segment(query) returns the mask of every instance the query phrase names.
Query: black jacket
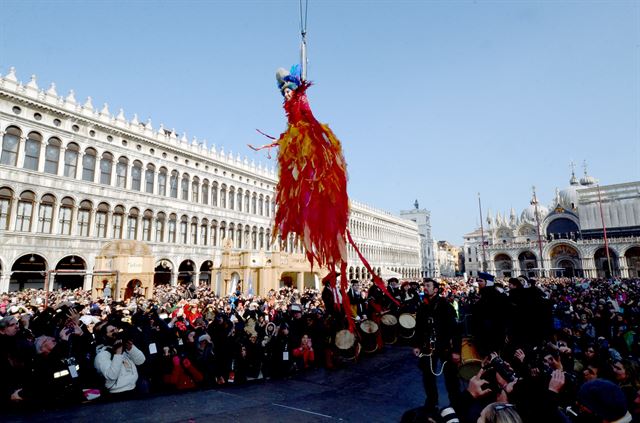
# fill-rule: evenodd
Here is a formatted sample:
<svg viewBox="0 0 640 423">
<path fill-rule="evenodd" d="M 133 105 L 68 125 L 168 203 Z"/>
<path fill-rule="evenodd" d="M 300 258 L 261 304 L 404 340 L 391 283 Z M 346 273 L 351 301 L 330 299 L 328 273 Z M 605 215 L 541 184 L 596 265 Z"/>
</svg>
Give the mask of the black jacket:
<svg viewBox="0 0 640 423">
<path fill-rule="evenodd" d="M 432 336 L 435 336 L 435 344 L 436 352 L 440 353 L 445 352 L 455 352 L 459 353 L 461 348 L 461 333 L 456 318 L 455 308 L 445 299 L 437 295 L 427 303 L 423 302 L 419 305 L 416 317 L 416 334 L 414 337 L 414 346 L 421 348 L 426 351 L 429 347 Z"/>
</svg>

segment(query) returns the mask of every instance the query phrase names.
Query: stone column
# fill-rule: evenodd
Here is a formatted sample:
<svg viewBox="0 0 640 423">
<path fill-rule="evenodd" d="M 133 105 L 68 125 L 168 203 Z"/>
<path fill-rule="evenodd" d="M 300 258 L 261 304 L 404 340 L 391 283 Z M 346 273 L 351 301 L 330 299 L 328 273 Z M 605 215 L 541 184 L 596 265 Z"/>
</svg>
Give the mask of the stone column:
<svg viewBox="0 0 640 423">
<path fill-rule="evenodd" d="M 95 235 L 96 212 L 96 211 L 97 210 L 93 207 L 90 211 L 89 220 L 88 237 L 92 239 Z"/>
<path fill-rule="evenodd" d="M 44 172 L 46 157 L 46 149 L 47 143 L 43 141 L 44 142 L 41 142 L 39 158 L 38 165 L 38 172 L 42 173 L 43 172 Z"/>
<path fill-rule="evenodd" d="M 91 290 L 92 286 L 92 275 L 88 273 L 84 275 L 83 288 L 85 290 Z"/>
<path fill-rule="evenodd" d="M 101 156 L 98 151 L 97 153 L 96 151 L 96 156 L 94 168 L 93 182 L 96 183 L 100 183 L 100 178 L 101 170 L 100 168 Z"/>
<path fill-rule="evenodd" d="M 77 224 L 78 218 L 78 212 L 79 208 L 78 205 L 74 205 L 72 209 L 71 220 L 71 230 L 70 232 L 72 236 L 79 236 L 79 229 Z"/>
<path fill-rule="evenodd" d="M 59 228 L 59 224 L 58 219 L 60 205 L 58 204 L 54 204 L 52 208 L 52 211 L 51 234 L 58 235 Z"/>
<path fill-rule="evenodd" d="M 114 156 L 112 163 L 111 175 L 110 186 L 115 187 L 116 185 L 117 179 L 116 172 L 117 164 L 117 160 Z"/>
<path fill-rule="evenodd" d="M 18 196 L 14 196 L 12 199 L 10 212 L 8 217 L 9 221 L 9 230 L 15 231 L 17 216 L 17 210 L 18 206 L 19 198 Z"/>
<path fill-rule="evenodd" d="M 516 277 L 520 275 L 521 273 L 520 264 L 518 258 L 513 258 L 512 261 L 513 272 L 512 277 Z"/>
<path fill-rule="evenodd" d="M 113 212 L 110 208 L 107 212 L 105 222 L 105 232 L 106 230 L 105 238 L 112 238 L 112 228 L 111 228 L 113 217 Z"/>
<path fill-rule="evenodd" d="M 177 286 L 178 282 L 178 273 L 176 269 L 172 269 L 171 278 L 171 286 Z"/>
<path fill-rule="evenodd" d="M 297 276 L 296 285 L 299 292 L 302 293 L 304 289 L 304 272 L 297 272 Z"/>
<path fill-rule="evenodd" d="M 141 240 L 142 238 L 141 234 L 142 230 L 141 225 L 142 227 L 142 216 L 139 214 L 136 218 L 136 225 L 135 236 L 135 240 Z"/>
<path fill-rule="evenodd" d="M 10 279 L 11 272 L 9 270 L 5 270 L 1 275 L 0 273 L 0 292 L 7 292 L 9 291 Z"/>
<path fill-rule="evenodd" d="M 37 229 L 39 222 L 39 206 L 40 204 L 38 200 L 35 200 L 32 204 L 32 212 L 31 223 L 30 232 L 33 233 L 37 233 Z"/>
<path fill-rule="evenodd" d="M 84 153 L 80 151 L 79 151 L 77 155 L 76 162 L 76 173 L 75 178 L 76 180 L 80 180 L 82 179 L 83 165 L 83 161 Z"/>
<path fill-rule="evenodd" d="M 159 179 L 159 168 L 156 172 L 156 170 L 154 170 L 153 187 L 153 192 L 151 193 L 163 196 L 166 193 L 160 193 L 159 190 L 158 177 Z M 145 187 L 145 193 L 146 191 L 146 185 Z M 145 176 L 145 182 L 146 180 L 146 175 Z M 146 169 L 145 172 L 146 173 Z"/>
<path fill-rule="evenodd" d="M 19 139 L 18 149 L 17 156 L 17 162 L 16 167 L 21 168 L 25 167 L 24 166 L 25 149 L 26 143 L 26 137 L 21 136 Z"/>
<path fill-rule="evenodd" d="M 58 167 L 57 172 L 57 176 L 64 176 L 64 170 L 65 156 L 66 148 L 62 146 L 60 146 L 59 150 Z"/>
<path fill-rule="evenodd" d="M 128 163 L 126 169 L 125 182 L 125 189 L 130 190 L 132 189 L 132 177 L 133 163 L 129 164 Z"/>
</svg>

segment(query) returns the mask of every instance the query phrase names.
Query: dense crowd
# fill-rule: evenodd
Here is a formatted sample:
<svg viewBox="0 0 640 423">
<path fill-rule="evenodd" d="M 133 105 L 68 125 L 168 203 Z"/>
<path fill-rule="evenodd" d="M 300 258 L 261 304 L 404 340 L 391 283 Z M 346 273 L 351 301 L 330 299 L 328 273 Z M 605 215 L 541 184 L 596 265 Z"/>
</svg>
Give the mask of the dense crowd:
<svg viewBox="0 0 640 423">
<path fill-rule="evenodd" d="M 238 292 L 221 298 L 204 286 L 157 286 L 151 299 L 135 296 L 123 302 L 107 297 L 92 300 L 89 292 L 80 290 L 47 292 L 32 290 L 2 294 L 0 301 L 0 393 L 4 405 L 17 408 L 54 407 L 81 402 L 134 397 L 150 393 L 243 383 L 258 379 L 283 378 L 310 368 L 340 366 L 335 347 L 336 332 L 349 327 L 339 306 L 343 295 L 327 286 L 323 290 L 283 288 L 263 296 L 251 296 Z M 397 303 L 387 298 L 373 283 L 354 283 L 348 292 L 351 308 L 345 312 L 353 322 L 377 321 L 385 314 L 416 314 L 437 295 L 454 308 L 460 337 L 471 337 L 472 345 L 455 365 L 467 365 L 475 359 L 484 360 L 480 371 L 461 385 L 460 395 L 452 396 L 449 418 L 455 414 L 460 421 L 505 422 L 605 421 L 610 422 L 640 421 L 640 335 L 637 330 L 640 308 L 640 281 L 553 278 L 488 280 L 455 278 L 441 281 L 435 295 L 432 287 L 425 291 L 426 283 L 390 281 L 388 290 Z M 431 420 L 445 419 L 439 410 L 427 410 Z"/>
</svg>

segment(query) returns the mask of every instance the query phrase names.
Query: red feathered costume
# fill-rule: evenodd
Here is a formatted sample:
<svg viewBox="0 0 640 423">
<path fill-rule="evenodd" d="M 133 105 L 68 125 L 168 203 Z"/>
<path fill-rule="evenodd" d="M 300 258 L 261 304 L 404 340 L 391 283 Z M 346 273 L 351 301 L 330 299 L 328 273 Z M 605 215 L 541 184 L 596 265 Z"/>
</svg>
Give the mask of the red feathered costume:
<svg viewBox="0 0 640 423">
<path fill-rule="evenodd" d="M 384 282 L 374 273 L 369 264 L 360 253 L 347 230 L 349 211 L 346 164 L 340 142 L 328 126 L 317 121 L 310 109 L 306 91 L 310 84 L 306 81 L 301 81 L 300 85 L 290 92 L 290 96 L 285 101 L 284 106 L 288 119 L 287 129 L 274 143 L 266 147 L 278 146 L 279 181 L 276 190 L 277 209 L 275 218 L 274 239 L 279 235 L 284 241 L 292 233 L 296 234 L 303 243 L 307 257 L 312 266 L 316 264 L 329 269 L 329 274 L 326 278 L 335 287 L 338 268 L 342 274 L 340 288 L 345 310 L 351 309 L 347 293 L 348 282 L 346 275 L 347 260 L 346 241 L 350 242 L 379 287 L 388 295 Z M 353 320 L 349 318 L 349 326 L 353 331 L 354 325 Z"/>
</svg>

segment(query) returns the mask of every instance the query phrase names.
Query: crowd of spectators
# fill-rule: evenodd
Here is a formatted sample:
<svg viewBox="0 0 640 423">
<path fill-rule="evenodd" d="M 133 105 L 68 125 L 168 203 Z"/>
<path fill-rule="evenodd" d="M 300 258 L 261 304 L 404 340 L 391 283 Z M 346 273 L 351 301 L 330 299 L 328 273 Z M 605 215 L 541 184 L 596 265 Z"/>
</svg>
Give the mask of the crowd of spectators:
<svg viewBox="0 0 640 423">
<path fill-rule="evenodd" d="M 92 300 L 89 292 L 80 290 L 47 292 L 32 290 L 2 294 L 0 301 L 0 393 L 4 404 L 13 407 L 53 407 L 96 400 L 136 397 L 150 393 L 245 383 L 252 380 L 289 377 L 293 373 L 320 366 L 332 367 L 333 338 L 339 325 L 333 304 L 325 309 L 325 301 L 340 301 L 340 295 L 309 289 L 302 292 L 289 288 L 272 291 L 262 297 L 236 293 L 221 298 L 205 287 L 183 286 L 157 286 L 151 299 L 134 296 L 125 302 L 106 297 Z M 442 279 L 442 296 L 454 305 L 461 327 L 472 338 L 479 356 L 486 357 L 481 372 L 461 385 L 463 393 L 458 403 L 452 405 L 460 421 L 507 422 L 603 421 L 611 422 L 640 421 L 640 335 L 638 328 L 640 305 L 640 279 L 615 280 L 554 278 L 497 280 L 492 284 L 473 279 Z M 373 317 L 368 296 L 383 302 L 381 309 L 412 313 L 424 298 L 422 283 L 393 283 L 388 288 L 401 305 L 385 301 L 371 284 L 354 285 L 349 292 L 352 308 L 346 313 L 358 321 Z"/>
</svg>

